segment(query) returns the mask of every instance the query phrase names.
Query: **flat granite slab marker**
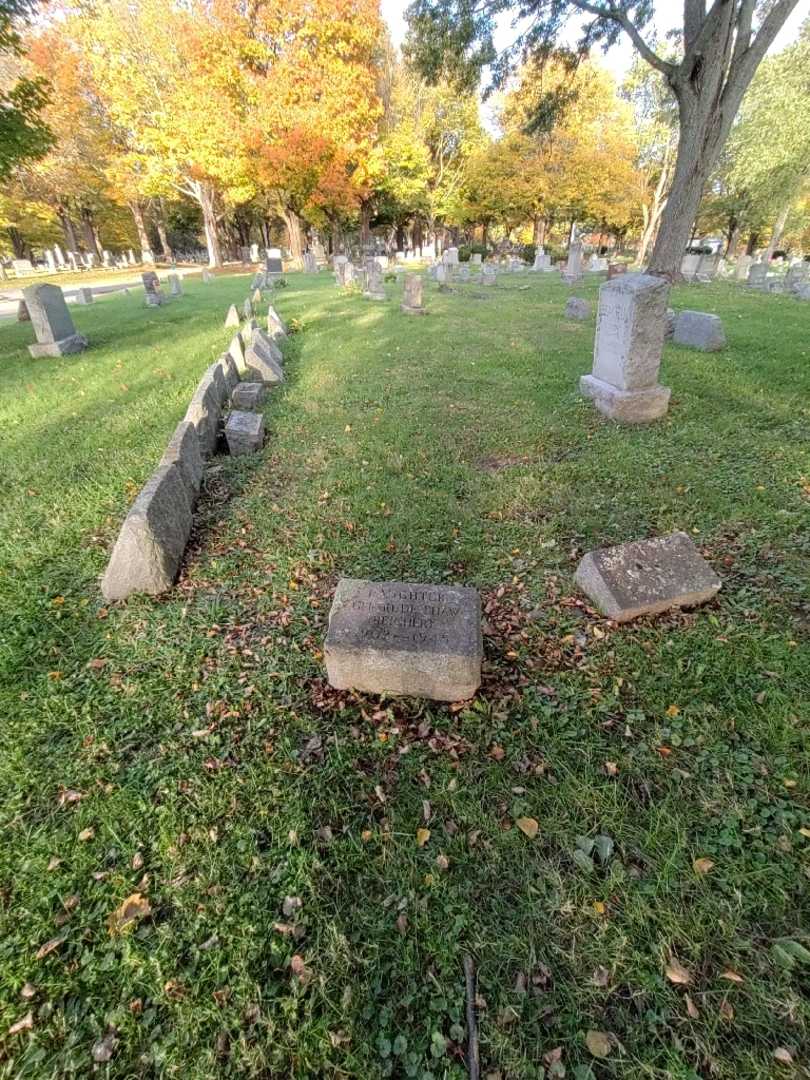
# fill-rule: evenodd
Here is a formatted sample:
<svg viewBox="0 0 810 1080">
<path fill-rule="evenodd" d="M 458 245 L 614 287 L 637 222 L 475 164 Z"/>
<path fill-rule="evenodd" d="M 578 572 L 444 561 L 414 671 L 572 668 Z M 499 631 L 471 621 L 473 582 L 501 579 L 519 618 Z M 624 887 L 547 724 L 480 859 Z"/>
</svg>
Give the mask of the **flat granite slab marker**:
<svg viewBox="0 0 810 1080">
<path fill-rule="evenodd" d="M 687 534 L 677 531 L 666 536 L 627 543 L 586 553 L 577 568 L 575 580 L 603 615 L 617 622 L 625 622 L 644 615 L 658 613 L 674 608 L 697 606 L 714 597 L 721 587 L 721 582 L 709 564 L 704 560 Z"/>
<path fill-rule="evenodd" d="M 329 683 L 336 688 L 428 698 L 443 701 L 465 700 L 473 696 L 481 683 L 482 638 L 479 592 L 468 587 L 395 582 L 376 582 L 342 577 L 335 592 L 325 644 L 325 658 Z"/>
<path fill-rule="evenodd" d="M 231 412 L 225 426 L 225 436 L 231 456 L 240 456 L 254 453 L 262 449 L 265 433 L 265 422 L 262 413 L 235 410 Z"/>
<path fill-rule="evenodd" d="M 266 388 L 263 382 L 241 382 L 234 390 L 232 396 L 232 405 L 234 409 L 245 411 L 253 411 L 260 407 L 266 395 Z"/>
</svg>

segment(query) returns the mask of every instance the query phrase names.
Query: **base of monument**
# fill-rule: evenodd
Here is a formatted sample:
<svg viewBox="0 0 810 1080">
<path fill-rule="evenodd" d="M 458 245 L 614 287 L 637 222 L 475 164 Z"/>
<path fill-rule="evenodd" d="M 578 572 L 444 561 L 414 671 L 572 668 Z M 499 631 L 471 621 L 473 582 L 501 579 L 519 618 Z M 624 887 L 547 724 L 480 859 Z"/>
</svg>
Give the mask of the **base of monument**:
<svg viewBox="0 0 810 1080">
<path fill-rule="evenodd" d="M 79 334 L 74 334 L 67 338 L 58 341 L 33 344 L 28 347 L 30 355 L 36 358 L 46 356 L 61 356 L 81 352 L 89 345 L 86 338 Z"/>
<path fill-rule="evenodd" d="M 364 290 L 363 295 L 364 299 L 376 301 L 385 301 L 387 296 L 383 293 L 372 293 Z"/>
<path fill-rule="evenodd" d="M 622 424 L 642 424 L 651 422 L 667 414 L 671 392 L 669 388 L 659 385 L 639 390 L 622 390 L 591 375 L 585 375 L 580 378 L 580 390 L 583 396 L 590 398 L 600 413 Z"/>
<path fill-rule="evenodd" d="M 570 274 L 566 272 L 562 272 L 562 279 L 565 284 L 571 285 L 578 284 L 583 278 L 584 274 Z"/>
<path fill-rule="evenodd" d="M 427 315 L 426 309 L 413 307 L 403 303 L 400 307 L 401 312 L 410 315 Z"/>
</svg>

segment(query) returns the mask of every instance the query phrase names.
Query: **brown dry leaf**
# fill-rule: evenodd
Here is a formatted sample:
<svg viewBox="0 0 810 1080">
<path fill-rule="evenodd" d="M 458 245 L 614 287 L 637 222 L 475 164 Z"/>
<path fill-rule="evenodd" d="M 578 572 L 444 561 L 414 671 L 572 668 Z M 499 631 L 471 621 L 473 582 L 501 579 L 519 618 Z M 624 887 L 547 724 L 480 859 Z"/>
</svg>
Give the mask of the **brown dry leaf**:
<svg viewBox="0 0 810 1080">
<path fill-rule="evenodd" d="M 31 1010 L 19 1020 L 10 1026 L 8 1030 L 8 1035 L 14 1035 L 20 1032 L 33 1029 L 34 1023 L 33 1016 L 33 1012 Z"/>
<path fill-rule="evenodd" d="M 695 872 L 702 875 L 707 874 L 712 870 L 715 864 L 711 858 L 705 857 L 695 858 L 693 862 L 693 868 Z"/>
<path fill-rule="evenodd" d="M 605 771 L 608 776 L 616 776 L 618 773 L 618 767 L 616 763 L 612 761 L 605 761 L 604 765 Z"/>
<path fill-rule="evenodd" d="M 609 980 L 609 973 L 608 969 L 602 966 L 598 966 L 594 971 L 591 977 L 591 981 L 592 985 L 602 988 L 607 987 Z"/>
<path fill-rule="evenodd" d="M 122 903 L 108 918 L 108 928 L 111 935 L 122 932 L 126 929 L 151 913 L 151 907 L 148 900 L 139 893 L 135 892 L 125 899 Z"/>
<path fill-rule="evenodd" d="M 60 792 L 58 798 L 58 805 L 62 806 L 80 801 L 84 796 L 82 793 L 74 789 L 64 788 Z"/>
<path fill-rule="evenodd" d="M 791 1065 L 793 1064 L 793 1057 L 789 1050 L 783 1047 L 779 1047 L 774 1050 L 772 1055 L 774 1059 L 782 1064 Z"/>
<path fill-rule="evenodd" d="M 82 830 L 78 835 L 78 840 L 84 842 L 93 839 L 95 835 L 95 831 L 93 827 L 89 827 Z"/>
<path fill-rule="evenodd" d="M 104 1036 L 93 1045 L 91 1053 L 93 1060 L 98 1063 L 104 1063 L 109 1061 L 112 1057 L 118 1039 L 115 1028 L 111 1028 Z"/>
<path fill-rule="evenodd" d="M 141 869 L 144 864 L 144 860 L 142 855 L 140 852 L 136 852 L 133 857 L 131 865 L 133 870 L 137 871 Z"/>
<path fill-rule="evenodd" d="M 303 958 L 298 954 L 294 954 L 290 961 L 290 965 L 293 976 L 298 981 L 300 985 L 305 986 L 310 980 L 312 976 L 312 972 L 306 965 Z"/>
<path fill-rule="evenodd" d="M 685 1002 L 687 1014 L 691 1019 L 699 1019 L 699 1011 L 688 993 L 685 996 Z"/>
<path fill-rule="evenodd" d="M 515 823 L 518 828 L 522 832 L 530 839 L 534 839 L 537 835 L 539 830 L 539 823 L 533 818 L 527 816 L 516 819 Z"/>
<path fill-rule="evenodd" d="M 734 1020 L 734 1009 L 725 997 L 721 1003 L 719 1011 L 722 1018 L 729 1021 Z"/>
<path fill-rule="evenodd" d="M 586 1044 L 590 1052 L 594 1057 L 603 1058 L 608 1057 L 611 1051 L 612 1045 L 610 1035 L 605 1032 L 594 1030 L 590 1030 L 586 1033 L 585 1040 Z"/>
<path fill-rule="evenodd" d="M 397 929 L 401 936 L 405 936 L 408 928 L 408 921 L 407 916 L 402 912 L 398 917 L 396 923 Z"/>
<path fill-rule="evenodd" d="M 88 662 L 87 667 L 92 670 L 100 670 L 104 668 L 108 662 L 107 659 L 101 658 L 94 658 Z"/>
<path fill-rule="evenodd" d="M 56 856 L 52 856 L 48 863 L 47 870 L 52 871 L 58 867 L 61 864 L 62 860 Z"/>
<path fill-rule="evenodd" d="M 683 967 L 677 959 L 673 956 L 670 960 L 665 969 L 666 977 L 673 983 L 679 985 L 688 985 L 691 981 L 691 975 L 687 969 Z"/>
<path fill-rule="evenodd" d="M 734 971 L 729 969 L 720 974 L 720 978 L 724 979 L 728 981 L 740 984 L 744 982 L 744 978 Z"/>
<path fill-rule="evenodd" d="M 497 745 L 493 745 L 489 752 L 489 756 L 493 759 L 497 761 L 501 761 L 505 756 L 505 750 L 501 746 Z"/>
<path fill-rule="evenodd" d="M 36 995 L 36 989 L 34 985 L 27 981 L 26 981 L 20 991 L 20 996 L 27 1001 L 33 999 Z"/>
<path fill-rule="evenodd" d="M 298 911 L 302 908 L 302 900 L 296 896 L 286 896 L 282 906 L 283 913 L 286 918 L 290 918 Z"/>
<path fill-rule="evenodd" d="M 35 959 L 39 960 L 47 956 L 61 946 L 65 939 L 61 937 L 50 939 L 50 940 L 41 946 L 35 955 Z"/>
<path fill-rule="evenodd" d="M 442 871 L 448 870 L 449 866 L 449 859 L 443 854 L 439 854 L 436 858 L 435 862 L 437 867 Z"/>
<path fill-rule="evenodd" d="M 431 833 L 429 829 L 425 828 L 418 828 L 416 834 L 416 838 L 418 847 L 424 847 L 430 838 Z"/>
</svg>

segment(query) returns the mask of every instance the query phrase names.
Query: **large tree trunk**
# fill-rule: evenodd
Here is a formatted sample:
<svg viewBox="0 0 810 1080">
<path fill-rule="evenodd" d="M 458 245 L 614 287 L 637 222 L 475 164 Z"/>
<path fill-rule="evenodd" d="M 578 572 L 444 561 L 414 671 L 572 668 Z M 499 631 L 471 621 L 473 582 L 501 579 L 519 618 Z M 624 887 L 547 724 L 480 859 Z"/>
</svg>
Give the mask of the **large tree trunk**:
<svg viewBox="0 0 810 1080">
<path fill-rule="evenodd" d="M 218 268 L 222 266 L 222 260 L 215 202 L 217 197 L 211 182 L 197 182 L 197 187 L 199 191 L 198 199 L 201 207 L 210 268 Z"/>
<path fill-rule="evenodd" d="M 78 244 L 73 223 L 66 209 L 60 206 L 56 208 L 56 213 L 63 231 L 67 250 L 75 252 L 78 250 Z"/>
<path fill-rule="evenodd" d="M 364 251 L 370 247 L 371 243 L 370 221 L 371 219 L 371 205 L 369 200 L 363 199 L 360 203 L 360 235 L 359 237 L 361 249 Z"/>
<path fill-rule="evenodd" d="M 741 233 L 741 229 L 738 219 L 733 215 L 729 221 L 729 226 L 727 232 L 727 244 L 724 256 L 727 260 L 732 260 L 735 256 Z"/>
<path fill-rule="evenodd" d="M 544 246 L 547 224 L 546 218 L 539 214 L 535 214 L 533 220 L 533 244 L 537 247 Z"/>
<path fill-rule="evenodd" d="M 292 258 L 298 260 L 302 258 L 303 250 L 301 221 L 299 216 L 294 210 L 285 208 L 282 213 L 285 224 L 287 228 L 290 252 Z"/>
<path fill-rule="evenodd" d="M 155 205 L 154 218 L 156 228 L 161 248 L 161 253 L 165 261 L 171 261 L 173 254 L 167 238 L 165 205 L 163 198 L 159 197 Z"/>
<path fill-rule="evenodd" d="M 23 259 L 26 257 L 27 247 L 24 237 L 20 230 L 13 226 L 7 226 L 5 231 L 11 244 L 15 259 Z"/>
<path fill-rule="evenodd" d="M 780 211 L 774 224 L 770 240 L 763 256 L 763 261 L 769 263 L 780 243 L 782 238 L 789 213 L 792 205 L 788 203 Z"/>
<path fill-rule="evenodd" d="M 150 242 L 148 237 L 142 205 L 138 200 L 134 200 L 129 206 L 135 224 L 138 237 L 138 241 L 144 261 L 148 261 L 151 254 L 150 247 Z"/>
<path fill-rule="evenodd" d="M 93 214 L 91 209 L 84 206 L 81 210 L 81 222 L 85 245 L 89 253 L 93 254 L 97 260 L 101 261 L 101 253 L 98 247 L 93 221 Z"/>
</svg>

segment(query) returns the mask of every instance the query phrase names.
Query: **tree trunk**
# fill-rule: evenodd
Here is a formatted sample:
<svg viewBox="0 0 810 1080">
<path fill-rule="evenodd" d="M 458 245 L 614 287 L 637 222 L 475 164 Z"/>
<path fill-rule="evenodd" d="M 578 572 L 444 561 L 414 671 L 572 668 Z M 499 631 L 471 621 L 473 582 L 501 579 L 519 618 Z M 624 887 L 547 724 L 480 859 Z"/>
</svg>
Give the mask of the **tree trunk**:
<svg viewBox="0 0 810 1080">
<path fill-rule="evenodd" d="M 750 256 L 754 255 L 759 239 L 759 235 L 756 231 L 750 232 L 746 247 L 746 254 Z"/>
<path fill-rule="evenodd" d="M 142 254 L 142 258 L 146 261 L 150 253 L 150 243 L 146 227 L 142 204 L 137 200 L 133 200 L 129 205 L 135 224 L 138 237 L 138 241 Z"/>
<path fill-rule="evenodd" d="M 421 257 L 422 251 L 423 237 L 421 221 L 418 218 L 414 221 L 412 233 L 412 240 L 413 250 L 418 252 Z"/>
<path fill-rule="evenodd" d="M 369 200 L 363 199 L 360 203 L 360 235 L 359 237 L 361 249 L 365 251 L 370 247 L 371 241 L 370 223 L 371 215 L 371 206 Z"/>
<path fill-rule="evenodd" d="M 340 253 L 340 245 L 341 241 L 339 224 L 336 219 L 331 222 L 330 237 L 330 254 L 334 255 Z"/>
<path fill-rule="evenodd" d="M 732 216 L 729 222 L 729 227 L 727 231 L 727 244 L 724 257 L 731 261 L 735 256 L 741 233 L 740 224 L 736 217 Z"/>
<path fill-rule="evenodd" d="M 56 212 L 63 230 L 64 237 L 67 250 L 75 252 L 78 250 L 78 245 L 75 231 L 73 223 L 66 209 L 62 207 L 57 207 Z"/>
<path fill-rule="evenodd" d="M 23 235 L 20 230 L 13 226 L 7 226 L 5 231 L 11 243 L 15 259 L 22 259 L 26 257 L 26 250 L 27 246 Z"/>
<path fill-rule="evenodd" d="M 767 265 L 772 258 L 781 241 L 789 213 L 792 205 L 788 203 L 781 210 L 774 224 L 772 234 L 765 252 L 763 256 L 763 260 Z"/>
<path fill-rule="evenodd" d="M 536 247 L 540 247 L 544 245 L 547 226 L 546 218 L 540 214 L 536 214 L 533 219 L 533 243 Z"/>
<path fill-rule="evenodd" d="M 81 212 L 81 220 L 82 230 L 87 251 L 95 256 L 97 260 L 101 261 L 101 253 L 97 245 L 96 237 L 93 222 L 93 214 L 91 209 L 87 207 L 82 207 Z"/>
<path fill-rule="evenodd" d="M 404 251 L 405 245 L 405 233 L 403 223 L 397 223 L 396 228 L 396 246 L 395 250 L 400 251 Z"/>
<path fill-rule="evenodd" d="M 217 218 L 215 204 L 216 195 L 213 186 L 210 182 L 198 182 L 199 200 L 202 212 L 204 228 L 210 268 L 218 268 L 222 266 L 222 261 Z"/>
<path fill-rule="evenodd" d="M 482 244 L 486 250 L 488 247 L 489 221 L 484 221 L 482 228 Z"/>
<path fill-rule="evenodd" d="M 156 204 L 154 216 L 155 224 L 161 248 L 161 253 L 165 261 L 171 261 L 173 254 L 167 238 L 165 206 L 163 198 L 159 197 Z"/>
<path fill-rule="evenodd" d="M 301 222 L 297 213 L 291 209 L 284 209 L 282 214 L 288 233 L 289 245 L 291 257 L 300 261 L 303 252 Z"/>
</svg>

